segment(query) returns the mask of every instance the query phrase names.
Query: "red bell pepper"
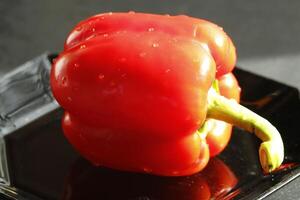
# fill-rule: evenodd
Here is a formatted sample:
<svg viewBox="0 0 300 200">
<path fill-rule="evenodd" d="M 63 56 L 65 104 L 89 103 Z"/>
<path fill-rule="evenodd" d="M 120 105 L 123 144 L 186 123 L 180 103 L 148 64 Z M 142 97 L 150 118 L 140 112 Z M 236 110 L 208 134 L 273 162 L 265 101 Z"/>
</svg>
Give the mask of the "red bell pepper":
<svg viewBox="0 0 300 200">
<path fill-rule="evenodd" d="M 188 175 L 202 170 L 207 164 L 209 157 L 209 151 L 206 139 L 209 130 L 205 122 L 207 118 L 219 119 L 239 126 L 254 133 L 263 141 L 259 153 L 262 166 L 265 171 L 271 171 L 278 167 L 283 160 L 283 144 L 279 133 L 269 122 L 241 106 L 236 101 L 220 96 L 216 91 L 217 86 L 214 80 L 231 71 L 234 67 L 236 58 L 235 49 L 230 39 L 221 28 L 211 22 L 185 16 L 168 16 L 137 13 L 107 13 L 94 16 L 79 23 L 69 35 L 65 44 L 64 50 L 54 64 L 51 73 L 51 86 L 55 97 L 61 106 L 66 110 L 63 120 L 63 127 L 65 135 L 78 151 L 85 157 L 96 165 L 100 165 L 122 170 L 142 172 L 171 176 Z"/>
</svg>

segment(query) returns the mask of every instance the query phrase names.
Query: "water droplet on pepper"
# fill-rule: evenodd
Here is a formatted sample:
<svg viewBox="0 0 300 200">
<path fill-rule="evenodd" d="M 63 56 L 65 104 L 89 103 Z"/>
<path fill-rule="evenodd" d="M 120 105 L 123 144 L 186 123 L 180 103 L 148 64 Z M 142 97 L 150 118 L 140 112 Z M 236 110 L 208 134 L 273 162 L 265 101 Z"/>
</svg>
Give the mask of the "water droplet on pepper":
<svg viewBox="0 0 300 200">
<path fill-rule="evenodd" d="M 155 29 L 153 27 L 149 27 L 151 28 L 148 28 L 148 32 L 153 32 Z"/>
<path fill-rule="evenodd" d="M 103 75 L 105 74 L 99 74 L 98 77 L 98 79 L 103 80 L 105 76 Z"/>
<path fill-rule="evenodd" d="M 82 26 L 78 26 L 78 28 L 77 26 L 75 30 L 77 31 L 81 31 L 82 30 Z"/>
<path fill-rule="evenodd" d="M 153 42 L 152 47 L 156 48 L 160 46 L 159 45 L 158 43 L 154 43 Z"/>
<path fill-rule="evenodd" d="M 152 170 L 146 167 L 144 167 L 143 170 L 145 173 L 151 173 L 152 171 Z"/>
<path fill-rule="evenodd" d="M 146 52 L 141 52 L 140 54 L 139 52 L 139 57 L 145 57 L 146 56 Z"/>
<path fill-rule="evenodd" d="M 62 85 L 66 85 L 67 79 L 66 77 L 62 77 Z"/>
</svg>

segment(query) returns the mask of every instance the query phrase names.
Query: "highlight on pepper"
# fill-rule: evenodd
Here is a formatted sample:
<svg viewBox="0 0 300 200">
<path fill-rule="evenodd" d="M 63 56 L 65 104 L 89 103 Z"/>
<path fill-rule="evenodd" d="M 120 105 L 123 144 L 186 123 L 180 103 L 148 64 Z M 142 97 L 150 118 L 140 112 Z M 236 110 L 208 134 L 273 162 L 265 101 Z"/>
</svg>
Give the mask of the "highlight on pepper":
<svg viewBox="0 0 300 200">
<path fill-rule="evenodd" d="M 199 172 L 207 165 L 209 158 L 219 154 L 227 145 L 231 134 L 232 124 L 252 132 L 262 141 L 259 151 L 260 162 L 264 171 L 271 172 L 280 166 L 284 157 L 284 146 L 279 132 L 266 120 L 239 104 L 240 90 L 238 82 L 231 72 L 236 65 L 236 51 L 232 41 L 222 28 L 208 21 L 181 15 L 175 16 L 128 12 L 130 13 L 106 13 L 93 16 L 77 24 L 68 36 L 64 45 L 64 49 L 54 63 L 51 72 L 51 87 L 55 98 L 65 111 L 62 123 L 65 136 L 79 153 L 94 164 L 121 170 L 147 173 L 166 176 L 180 176 L 193 174 Z"/>
</svg>

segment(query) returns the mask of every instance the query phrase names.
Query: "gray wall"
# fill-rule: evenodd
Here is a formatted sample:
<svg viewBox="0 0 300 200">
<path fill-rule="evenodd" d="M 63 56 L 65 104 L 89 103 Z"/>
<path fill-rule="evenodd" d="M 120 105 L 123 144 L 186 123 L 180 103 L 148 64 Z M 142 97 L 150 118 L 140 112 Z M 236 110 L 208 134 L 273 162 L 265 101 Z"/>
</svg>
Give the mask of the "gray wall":
<svg viewBox="0 0 300 200">
<path fill-rule="evenodd" d="M 78 21 L 95 14 L 103 12 L 114 11 L 127 11 L 131 10 L 144 12 L 178 14 L 185 14 L 210 20 L 224 27 L 225 31 L 232 37 L 237 47 L 238 53 L 238 61 L 242 68 L 280 80 L 285 81 L 300 88 L 300 81 L 296 76 L 289 78 L 284 75 L 298 69 L 300 50 L 300 1 L 296 0 L 246 0 L 215 0 L 207 1 L 195 0 L 191 1 L 177 0 L 170 1 L 146 0 L 95 0 L 91 1 L 85 0 L 1 0 L 0 5 L 0 75 L 27 60 L 36 56 L 47 50 L 57 52 L 61 50 L 65 37 L 70 30 Z M 283 64 L 286 66 L 279 67 L 275 67 Z"/>
</svg>

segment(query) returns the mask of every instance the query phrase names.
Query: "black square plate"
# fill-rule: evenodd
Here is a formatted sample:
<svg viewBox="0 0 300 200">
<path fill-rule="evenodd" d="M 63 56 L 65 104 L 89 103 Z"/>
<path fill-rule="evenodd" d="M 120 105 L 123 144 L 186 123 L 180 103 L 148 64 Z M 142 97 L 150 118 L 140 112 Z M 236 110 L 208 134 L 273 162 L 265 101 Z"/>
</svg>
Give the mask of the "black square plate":
<svg viewBox="0 0 300 200">
<path fill-rule="evenodd" d="M 130 199 L 139 200 L 176 199 L 252 199 L 263 198 L 277 190 L 300 174 L 299 162 L 300 142 L 299 132 L 300 104 L 298 90 L 281 83 L 247 72 L 237 68 L 234 72 L 238 79 L 242 90 L 241 103 L 268 119 L 278 128 L 281 133 L 285 146 L 285 159 L 283 167 L 279 170 L 271 174 L 263 174 L 258 161 L 258 149 L 259 141 L 252 135 L 235 127 L 230 143 L 223 153 L 210 161 L 209 165 L 204 171 L 192 176 L 172 178 L 152 176 L 151 175 L 122 172 L 94 166 L 79 156 L 68 143 L 61 132 L 60 120 L 62 110 L 58 109 L 48 115 L 41 118 L 33 125 L 29 125 L 19 130 L 18 136 L 9 138 L 7 145 L 7 152 L 11 177 L 11 186 L 4 188 L 8 191 L 10 187 L 23 199 L 61 199 L 65 200 L 78 199 Z"/>
</svg>

